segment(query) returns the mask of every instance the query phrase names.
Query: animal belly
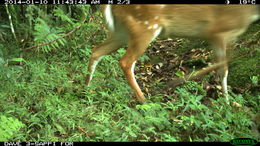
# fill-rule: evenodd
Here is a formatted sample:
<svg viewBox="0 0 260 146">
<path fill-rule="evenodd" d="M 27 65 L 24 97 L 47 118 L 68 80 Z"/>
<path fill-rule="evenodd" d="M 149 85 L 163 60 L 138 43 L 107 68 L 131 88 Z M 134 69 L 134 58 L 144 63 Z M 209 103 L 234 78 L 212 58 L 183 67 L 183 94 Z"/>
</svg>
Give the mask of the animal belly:
<svg viewBox="0 0 260 146">
<path fill-rule="evenodd" d="M 206 35 L 204 34 L 208 31 L 205 29 L 209 28 L 205 25 L 197 24 L 192 25 L 190 24 L 181 23 L 183 24 L 173 24 L 170 26 L 165 27 L 162 36 L 167 37 L 181 36 L 182 37 L 202 37 Z"/>
</svg>

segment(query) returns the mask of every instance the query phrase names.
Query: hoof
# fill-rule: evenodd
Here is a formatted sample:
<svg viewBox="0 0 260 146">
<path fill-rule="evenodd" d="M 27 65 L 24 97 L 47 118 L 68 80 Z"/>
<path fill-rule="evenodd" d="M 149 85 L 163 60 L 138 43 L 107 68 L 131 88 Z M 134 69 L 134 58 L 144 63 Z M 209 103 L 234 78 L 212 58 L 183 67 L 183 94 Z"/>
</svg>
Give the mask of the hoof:
<svg viewBox="0 0 260 146">
<path fill-rule="evenodd" d="M 144 98 L 138 98 L 137 100 L 140 104 L 144 104 L 146 101 L 146 99 Z"/>
</svg>

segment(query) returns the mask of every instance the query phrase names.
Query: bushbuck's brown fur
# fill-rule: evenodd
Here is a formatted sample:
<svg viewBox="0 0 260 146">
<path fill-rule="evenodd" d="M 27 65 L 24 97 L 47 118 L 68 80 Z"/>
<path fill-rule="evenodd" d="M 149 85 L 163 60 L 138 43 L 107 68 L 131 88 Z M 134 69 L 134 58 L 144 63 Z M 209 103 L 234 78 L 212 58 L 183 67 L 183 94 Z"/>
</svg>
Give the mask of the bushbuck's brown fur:
<svg viewBox="0 0 260 146">
<path fill-rule="evenodd" d="M 126 77 L 129 84 L 135 93 L 138 101 L 143 102 L 145 101 L 145 97 L 137 83 L 134 74 L 134 69 L 135 63 L 138 59 L 145 51 L 150 43 L 157 37 L 163 38 L 176 37 L 192 37 L 204 39 L 210 42 L 214 46 L 217 62 L 216 64 L 198 72 L 197 75 L 202 75 L 214 69 L 218 68 L 220 76 L 222 79 L 222 86 L 223 92 L 228 102 L 227 93 L 227 83 L 228 67 L 226 57 L 227 46 L 247 29 L 250 24 L 259 18 L 258 7 L 253 5 L 104 5 L 101 6 L 108 24 L 111 33 L 108 39 L 104 43 L 92 49 L 92 55 L 90 59 L 88 69 L 89 73 L 86 78 L 86 84 L 89 85 L 96 66 L 102 57 L 109 54 L 114 51 L 127 44 L 128 46 L 125 54 L 120 61 L 120 65 Z M 196 77 L 196 74 L 190 77 Z"/>
</svg>

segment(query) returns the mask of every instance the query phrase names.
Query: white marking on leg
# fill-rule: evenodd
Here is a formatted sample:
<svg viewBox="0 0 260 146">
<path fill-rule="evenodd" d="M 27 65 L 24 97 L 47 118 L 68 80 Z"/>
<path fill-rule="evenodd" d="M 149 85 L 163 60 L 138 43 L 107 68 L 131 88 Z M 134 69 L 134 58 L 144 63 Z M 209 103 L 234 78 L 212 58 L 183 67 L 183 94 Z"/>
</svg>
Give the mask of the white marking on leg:
<svg viewBox="0 0 260 146">
<path fill-rule="evenodd" d="M 226 70 L 224 76 L 222 80 L 223 91 L 226 95 L 228 93 L 227 90 L 227 82 L 228 70 Z"/>
<path fill-rule="evenodd" d="M 229 103 L 228 93 L 227 88 L 227 84 L 228 70 L 226 70 L 222 79 L 222 90 L 225 97 L 228 103 Z"/>
<path fill-rule="evenodd" d="M 136 61 L 132 64 L 131 69 L 131 71 L 134 75 L 134 69 L 136 62 Z"/>
<path fill-rule="evenodd" d="M 142 102 L 144 102 L 145 99 L 143 94 L 135 78 L 134 69 L 136 62 L 137 61 L 133 62 L 132 66 L 131 67 L 131 75 L 133 83 L 132 87 L 135 92 L 137 96 L 139 101 Z"/>
<path fill-rule="evenodd" d="M 158 35 L 159 37 L 160 32 L 161 34 L 162 27 L 159 27 L 155 32 L 153 37 L 152 40 L 153 41 Z"/>
<path fill-rule="evenodd" d="M 114 21 L 112 12 L 112 8 L 111 5 L 107 5 L 105 9 L 105 14 L 104 12 L 106 20 L 108 24 L 108 26 L 110 30 L 110 31 L 114 31 Z"/>
<path fill-rule="evenodd" d="M 91 81 L 94 73 L 97 65 L 103 57 L 102 55 L 101 57 L 100 57 L 94 61 L 91 67 L 90 79 L 89 82 Z"/>
<path fill-rule="evenodd" d="M 135 86 L 137 86 L 140 90 L 140 88 L 135 78 L 134 67 L 135 69 L 136 60 L 132 65 L 131 67 L 132 79 L 134 82 Z"/>
</svg>

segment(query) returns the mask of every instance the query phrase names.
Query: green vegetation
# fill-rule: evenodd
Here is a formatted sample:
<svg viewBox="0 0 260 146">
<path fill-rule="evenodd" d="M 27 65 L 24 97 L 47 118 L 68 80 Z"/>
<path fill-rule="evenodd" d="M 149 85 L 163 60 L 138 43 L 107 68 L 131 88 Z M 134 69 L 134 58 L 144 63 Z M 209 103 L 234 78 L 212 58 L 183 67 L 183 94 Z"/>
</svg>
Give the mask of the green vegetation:
<svg viewBox="0 0 260 146">
<path fill-rule="evenodd" d="M 134 99 L 133 93 L 130 89 L 118 64 L 118 60 L 125 53 L 124 49 L 120 49 L 115 53 L 104 58 L 97 67 L 93 80 L 90 87 L 84 86 L 84 77 L 87 73 L 87 65 L 93 45 L 97 45 L 105 39 L 105 33 L 100 14 L 95 7 L 76 5 L 0 5 L 0 127 L 0 141 L 229 141 L 234 138 L 247 137 L 259 139 L 259 103 L 260 99 L 259 88 L 260 72 L 259 68 L 260 48 L 260 25 L 259 21 L 251 26 L 245 35 L 241 36 L 240 40 L 236 44 L 236 48 L 233 54 L 235 58 L 230 64 L 230 70 L 229 83 L 234 90 L 230 90 L 232 105 L 227 105 L 221 94 L 217 94 L 217 98 L 210 97 L 204 87 L 199 83 L 190 81 L 172 91 L 172 96 L 165 96 L 161 94 L 153 94 L 148 98 L 147 103 L 140 105 Z M 187 48 L 208 47 L 206 43 L 200 41 L 184 39 L 184 43 L 180 46 L 180 50 L 175 51 L 179 53 Z M 149 84 L 154 86 L 150 89 L 163 90 L 152 79 Z M 140 60 L 147 60 L 147 55 Z M 208 80 L 209 75 L 201 80 Z M 236 91 L 242 88 L 241 92 Z M 12 21 L 13 26 L 9 25 Z"/>
</svg>

